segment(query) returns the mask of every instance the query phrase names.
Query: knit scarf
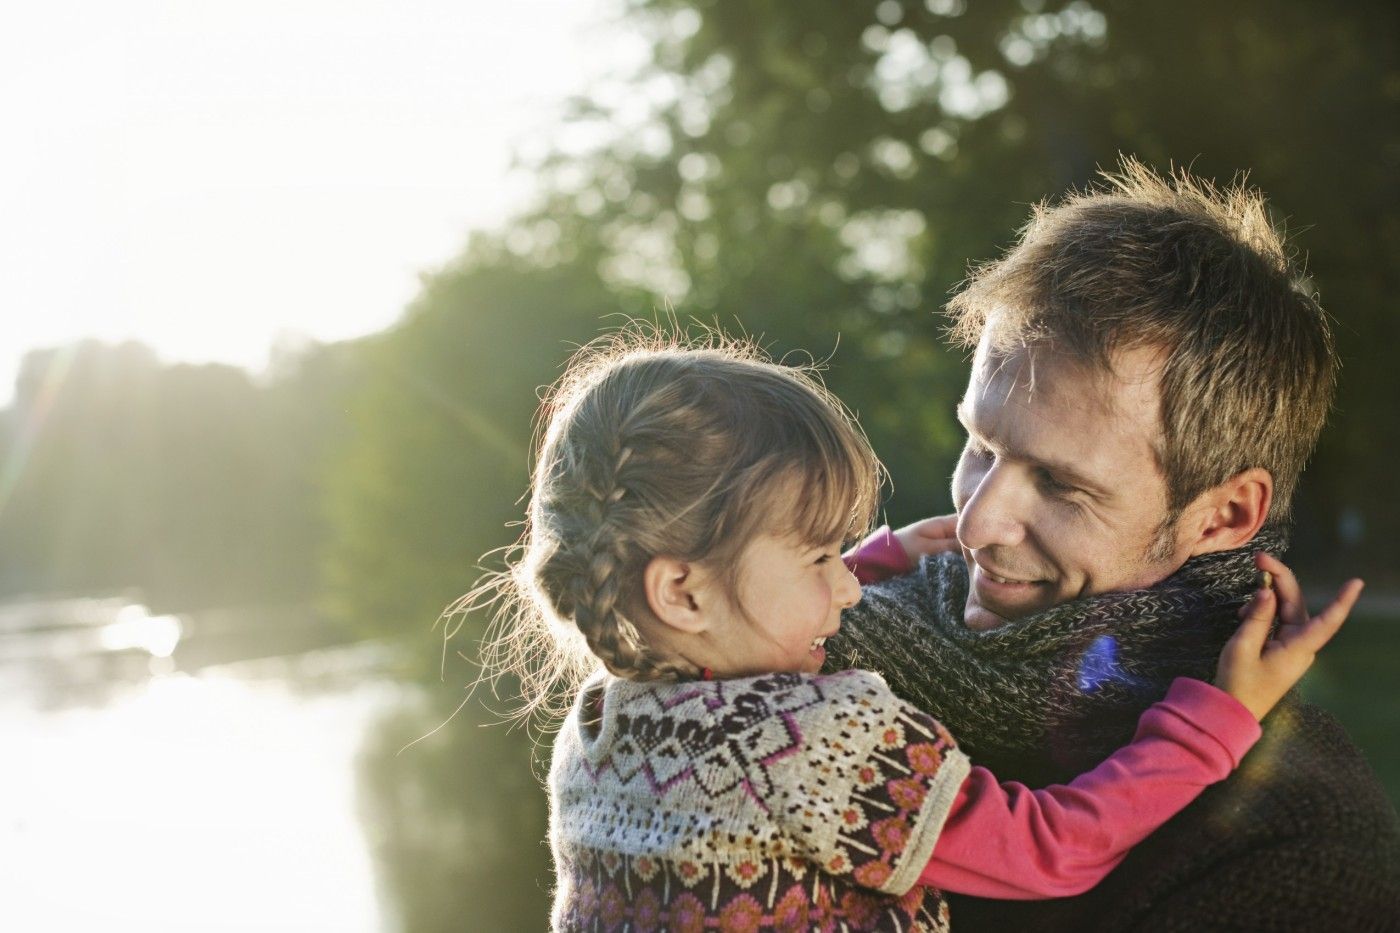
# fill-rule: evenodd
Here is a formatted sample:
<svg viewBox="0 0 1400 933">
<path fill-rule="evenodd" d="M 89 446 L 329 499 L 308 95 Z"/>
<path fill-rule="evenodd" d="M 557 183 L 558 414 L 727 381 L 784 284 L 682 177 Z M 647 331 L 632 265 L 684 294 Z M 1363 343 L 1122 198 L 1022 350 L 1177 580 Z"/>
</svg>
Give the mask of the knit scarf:
<svg viewBox="0 0 1400 933">
<path fill-rule="evenodd" d="M 939 719 L 978 763 L 992 766 L 1000 777 L 1032 781 L 1063 780 L 1089 767 L 1132 739 L 1139 714 L 1164 695 L 1173 678 L 1185 675 L 1212 682 L 1221 649 L 1238 626 L 1237 610 L 1259 583 L 1251 555 L 1262 549 L 1279 555 L 1287 543 L 1281 531 L 1264 530 L 1245 548 L 1196 556 L 1159 584 L 1139 590 L 1107 593 L 1065 603 L 987 631 L 969 631 L 962 622 L 969 581 L 965 562 L 958 551 L 924 559 L 913 574 L 868 587 L 861 603 L 843 615 L 842 631 L 829 645 L 831 667 L 867 667 L 881 672 L 895 692 Z"/>
</svg>

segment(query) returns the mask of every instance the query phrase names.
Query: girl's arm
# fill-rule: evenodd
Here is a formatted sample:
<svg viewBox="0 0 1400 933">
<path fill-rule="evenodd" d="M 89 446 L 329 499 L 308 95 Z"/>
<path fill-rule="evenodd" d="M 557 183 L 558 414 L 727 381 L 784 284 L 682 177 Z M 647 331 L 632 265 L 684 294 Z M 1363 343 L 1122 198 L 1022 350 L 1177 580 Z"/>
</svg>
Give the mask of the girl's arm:
<svg viewBox="0 0 1400 933">
<path fill-rule="evenodd" d="M 1015 781 L 1000 783 L 986 768 L 974 767 L 960 788 L 934 852 L 918 881 L 946 890 L 985 897 L 1024 899 L 1070 896 L 1092 888 L 1122 860 L 1128 850 L 1191 802 L 1205 787 L 1227 776 L 1260 735 L 1258 722 L 1245 706 L 1219 689 L 1196 680 L 1176 679 L 1164 700 L 1143 713 L 1134 740 L 1092 770 L 1065 784 L 1034 791 Z"/>
<path fill-rule="evenodd" d="M 1225 778 L 1258 738 L 1260 721 L 1307 670 L 1316 654 L 1339 629 L 1360 594 L 1361 580 L 1350 580 L 1322 613 L 1310 618 L 1302 592 L 1290 570 L 1272 556 L 1258 554 L 1255 565 L 1273 575 L 1273 588 L 1263 588 L 1241 609 L 1242 625 L 1223 649 L 1216 675 L 1222 690 L 1185 677 L 1174 682 L 1165 700 L 1143 713 L 1133 742 L 1072 783 L 1034 792 L 1015 782 L 1000 783 L 985 769 L 975 768 L 963 783 L 920 882 L 967 894 L 1014 899 L 1075 895 L 1093 886 L 1121 861 L 1128 849 L 1186 806 L 1210 783 Z M 1278 630 L 1271 634 L 1277 604 Z"/>
<path fill-rule="evenodd" d="M 921 557 L 957 549 L 956 515 L 945 515 L 922 520 L 893 531 L 886 525 L 871 533 L 855 547 L 843 555 L 843 559 L 862 585 L 910 573 Z"/>
</svg>

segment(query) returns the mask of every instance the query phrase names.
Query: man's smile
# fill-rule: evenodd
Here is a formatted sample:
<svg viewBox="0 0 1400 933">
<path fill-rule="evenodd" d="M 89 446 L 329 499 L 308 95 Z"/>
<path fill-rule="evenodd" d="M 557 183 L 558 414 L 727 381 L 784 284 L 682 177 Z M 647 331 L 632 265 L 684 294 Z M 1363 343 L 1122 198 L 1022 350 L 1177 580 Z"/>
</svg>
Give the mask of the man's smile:
<svg viewBox="0 0 1400 933">
<path fill-rule="evenodd" d="M 992 596 L 998 600 L 1005 600 L 1019 602 L 1040 593 L 1047 584 L 1044 580 L 1022 579 L 996 574 L 979 565 L 974 563 L 973 585 L 979 592 Z"/>
<path fill-rule="evenodd" d="M 965 621 L 975 630 L 993 628 L 1041 609 L 1056 602 L 1053 581 L 1024 574 L 1007 573 L 1003 568 L 990 569 L 980 563 L 971 555 L 965 554 L 969 571 L 969 615 Z"/>
<path fill-rule="evenodd" d="M 1019 578 L 1015 576 L 1006 574 L 1000 574 L 978 563 L 976 566 L 983 576 L 992 581 L 1001 584 L 1033 584 L 1043 582 L 1038 579 Z"/>
<path fill-rule="evenodd" d="M 1011 569 L 1003 565 L 1002 560 L 992 560 L 993 554 L 984 552 L 975 552 L 964 548 L 963 553 L 970 570 L 979 577 L 998 584 L 1009 585 L 1038 585 L 1048 582 L 1046 573 L 1019 569 Z M 1005 549 L 997 549 L 999 555 L 1005 554 Z"/>
</svg>

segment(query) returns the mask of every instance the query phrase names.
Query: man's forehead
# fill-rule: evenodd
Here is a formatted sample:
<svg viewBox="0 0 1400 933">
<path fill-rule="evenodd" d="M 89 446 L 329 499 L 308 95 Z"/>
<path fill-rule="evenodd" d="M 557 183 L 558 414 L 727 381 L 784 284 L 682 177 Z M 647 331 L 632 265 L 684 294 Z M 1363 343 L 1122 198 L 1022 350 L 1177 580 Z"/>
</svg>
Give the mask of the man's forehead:
<svg viewBox="0 0 1400 933">
<path fill-rule="evenodd" d="M 1092 369 L 1052 350 L 1024 348 L 1011 351 L 992 351 L 979 346 L 967 392 L 957 414 L 971 436 L 1011 456 L 1052 465 L 1077 464 L 1076 473 L 1099 480 L 1123 465 L 1123 458 L 1145 453 L 1160 474 L 1160 406 L 1159 393 L 1160 353 L 1130 350 L 1116 356 L 1114 370 Z"/>
<path fill-rule="evenodd" d="M 1160 380 L 1166 354 L 1157 348 L 1138 347 L 1116 350 L 1111 354 L 1109 367 L 1105 367 L 1078 360 L 1047 345 L 1024 345 L 996 349 L 985 340 L 979 344 L 974 357 L 968 395 L 975 391 L 992 396 L 982 401 L 1010 401 L 1019 397 L 1022 404 L 1034 405 L 1044 393 L 1053 395 L 1057 405 L 1086 409 L 1102 416 L 1116 418 L 1127 416 L 1136 423 L 1145 409 L 1150 410 L 1154 435 L 1159 428 Z"/>
</svg>

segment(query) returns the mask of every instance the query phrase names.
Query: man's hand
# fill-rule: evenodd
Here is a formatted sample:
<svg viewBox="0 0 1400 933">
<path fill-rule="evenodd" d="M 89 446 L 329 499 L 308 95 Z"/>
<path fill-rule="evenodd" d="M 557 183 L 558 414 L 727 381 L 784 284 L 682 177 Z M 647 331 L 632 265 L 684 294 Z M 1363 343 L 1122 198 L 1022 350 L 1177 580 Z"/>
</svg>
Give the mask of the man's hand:
<svg viewBox="0 0 1400 933">
<path fill-rule="evenodd" d="M 959 549 L 956 534 L 957 518 L 955 514 L 927 518 L 910 524 L 893 532 L 894 537 L 898 540 L 912 564 L 917 564 L 921 557 Z"/>
<path fill-rule="evenodd" d="M 1271 555 L 1255 554 L 1256 567 L 1272 575 L 1273 588 L 1260 588 L 1240 611 L 1241 625 L 1222 652 L 1217 668 L 1216 685 L 1233 696 L 1261 720 L 1310 667 L 1317 653 L 1337 632 L 1353 607 L 1364 585 L 1360 579 L 1353 579 L 1344 584 L 1335 599 L 1317 616 L 1309 617 L 1305 600 L 1295 577 L 1288 567 Z M 1276 611 L 1281 622 L 1271 638 L 1270 630 Z"/>
</svg>

